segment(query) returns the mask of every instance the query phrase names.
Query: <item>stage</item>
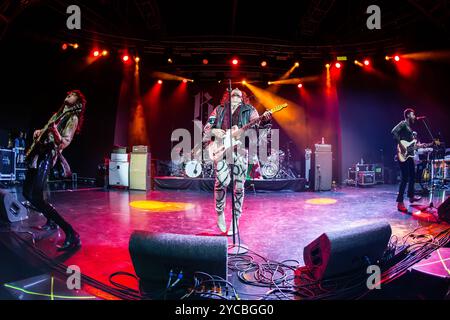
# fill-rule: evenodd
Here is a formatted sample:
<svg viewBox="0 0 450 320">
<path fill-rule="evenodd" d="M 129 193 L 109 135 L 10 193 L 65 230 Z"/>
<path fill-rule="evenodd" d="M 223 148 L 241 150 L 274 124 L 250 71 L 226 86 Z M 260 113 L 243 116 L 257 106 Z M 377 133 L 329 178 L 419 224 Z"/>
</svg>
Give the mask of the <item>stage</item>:
<svg viewBox="0 0 450 320">
<path fill-rule="evenodd" d="M 78 265 L 83 274 L 109 286 L 109 276 L 117 271 L 134 272 L 128 249 L 130 235 L 135 229 L 155 232 L 222 237 L 217 227 L 212 192 L 161 190 L 146 192 L 70 186 L 63 190 L 49 191 L 50 200 L 80 234 L 83 246 L 75 253 L 62 255 L 55 250 L 55 243 L 59 240 L 58 233 L 50 234 L 32 228 L 45 223 L 44 218 L 37 214 L 31 214 L 30 218 L 22 222 L 1 225 L 0 243 L 13 251 L 26 263 L 37 263 L 33 256 L 39 250 L 47 259 L 68 265 Z M 372 222 L 385 221 L 391 225 L 392 233 L 399 239 L 418 228 L 423 234 L 436 234 L 450 227 L 444 223 L 438 224 L 417 220 L 411 215 L 398 212 L 395 206 L 396 185 L 380 185 L 369 188 L 342 187 L 333 192 L 306 192 L 246 193 L 243 215 L 240 224 L 241 242 L 260 255 L 275 261 L 296 260 L 300 266 L 304 265 L 303 248 L 324 232 L 348 228 Z M 268 288 L 257 288 L 240 283 L 234 272 L 228 271 L 228 278 L 239 290 L 242 299 L 255 299 Z M 84 289 L 94 296 L 106 299 L 116 299 L 114 295 L 107 294 L 85 285 Z M 120 282 L 137 289 L 136 280 L 125 277 Z M 230 195 L 227 199 L 227 224 L 230 220 Z M 22 201 L 20 187 L 10 189 Z M 46 272 L 42 266 L 33 270 L 36 276 Z M 435 198 L 436 207 L 445 195 L 440 195 Z M 139 209 L 140 201 L 146 201 L 146 209 Z M 10 282 L 22 280 L 17 277 L 4 280 Z M 33 244 L 31 234 L 34 234 L 35 244 Z"/>
</svg>

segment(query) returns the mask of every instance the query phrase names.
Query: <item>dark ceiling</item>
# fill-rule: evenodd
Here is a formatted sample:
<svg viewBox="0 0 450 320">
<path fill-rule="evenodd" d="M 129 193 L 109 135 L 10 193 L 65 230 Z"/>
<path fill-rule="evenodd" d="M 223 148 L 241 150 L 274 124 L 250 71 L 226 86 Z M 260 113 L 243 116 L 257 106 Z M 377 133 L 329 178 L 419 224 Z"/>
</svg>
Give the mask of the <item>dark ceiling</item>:
<svg viewBox="0 0 450 320">
<path fill-rule="evenodd" d="M 401 52 L 448 48 L 450 41 L 450 0 L 398 0 L 394 1 L 338 0 L 273 1 L 269 2 L 244 0 L 213 1 L 198 0 L 193 1 L 131 0 L 91 0 L 87 1 L 71 0 L 4 0 L 0 6 L 0 43 L 8 40 L 32 38 L 36 40 L 58 43 L 65 41 L 79 42 L 86 47 L 94 42 L 112 48 L 129 48 L 144 56 L 162 56 L 169 50 L 176 56 L 184 58 L 199 55 L 220 56 L 237 54 L 249 60 L 262 56 L 282 61 L 287 59 L 322 60 L 340 54 L 385 54 L 389 52 Z M 66 28 L 66 8 L 73 4 L 81 6 L 82 30 L 71 31 Z M 381 9 L 381 30 L 367 30 L 367 6 L 377 4 Z M 194 69 L 199 60 L 191 59 L 182 63 L 183 67 Z"/>
</svg>

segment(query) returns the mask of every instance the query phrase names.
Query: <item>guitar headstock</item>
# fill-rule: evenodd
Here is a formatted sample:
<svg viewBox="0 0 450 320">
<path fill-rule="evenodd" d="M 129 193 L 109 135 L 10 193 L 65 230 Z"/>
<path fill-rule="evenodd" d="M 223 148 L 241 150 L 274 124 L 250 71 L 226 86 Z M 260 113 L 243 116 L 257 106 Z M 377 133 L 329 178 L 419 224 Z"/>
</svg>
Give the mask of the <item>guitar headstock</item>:
<svg viewBox="0 0 450 320">
<path fill-rule="evenodd" d="M 269 111 L 270 113 L 274 113 L 280 111 L 288 106 L 288 105 L 289 104 L 286 103 L 276 106 L 275 107 L 270 109 Z"/>
</svg>

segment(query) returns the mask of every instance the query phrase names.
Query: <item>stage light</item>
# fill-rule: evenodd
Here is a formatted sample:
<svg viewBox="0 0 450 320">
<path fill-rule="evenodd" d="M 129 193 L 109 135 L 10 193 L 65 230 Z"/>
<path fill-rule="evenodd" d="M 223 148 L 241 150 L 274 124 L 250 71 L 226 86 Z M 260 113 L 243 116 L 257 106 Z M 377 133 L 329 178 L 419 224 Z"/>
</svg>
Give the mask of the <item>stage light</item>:
<svg viewBox="0 0 450 320">
<path fill-rule="evenodd" d="M 267 65 L 267 60 L 266 62 L 265 60 L 261 62 L 261 66 L 264 67 L 268 66 Z"/>
<path fill-rule="evenodd" d="M 369 66 L 370 64 L 370 62 L 367 58 L 365 61 L 364 59 L 364 64 L 365 66 Z"/>
<path fill-rule="evenodd" d="M 273 83 L 269 81 L 268 84 L 269 85 L 271 85 Z"/>
<path fill-rule="evenodd" d="M 96 57 L 97 57 L 101 54 L 100 53 L 98 50 L 94 50 L 93 52 L 93 56 Z"/>
<path fill-rule="evenodd" d="M 299 67 L 300 63 L 299 65 L 299 62 L 295 62 L 294 66 L 297 67 Z"/>
<path fill-rule="evenodd" d="M 169 58 L 167 59 L 168 63 L 172 64 L 173 62 L 172 58 Z"/>
<path fill-rule="evenodd" d="M 243 86 L 244 85 L 248 84 L 247 83 L 245 79 L 243 80 L 242 81 Z"/>
<path fill-rule="evenodd" d="M 76 49 L 80 48 L 79 47 L 79 45 L 80 44 L 77 43 L 73 44 L 73 48 Z"/>
<path fill-rule="evenodd" d="M 68 44 L 67 43 L 63 43 L 62 48 L 62 50 L 66 50 L 68 48 Z"/>
<path fill-rule="evenodd" d="M 389 61 L 391 58 L 389 56 L 385 56 L 385 60 Z"/>
<path fill-rule="evenodd" d="M 183 83 L 187 83 L 189 81 L 187 79 L 183 79 L 182 81 Z"/>
<path fill-rule="evenodd" d="M 398 62 L 400 59 L 401 58 L 397 55 L 395 55 L 394 58 L 394 60 Z"/>
<path fill-rule="evenodd" d="M 327 69 L 330 68 L 330 64 L 327 63 L 325 66 Z"/>
<path fill-rule="evenodd" d="M 162 80 L 157 80 L 159 81 L 156 83 L 161 84 L 164 82 Z"/>
<path fill-rule="evenodd" d="M 138 63 L 139 63 L 140 59 L 141 58 L 137 56 L 136 58 L 135 56 L 135 62 Z"/>
<path fill-rule="evenodd" d="M 108 55 L 108 51 L 107 50 L 103 50 L 102 52 L 102 56 L 107 56 Z"/>
<path fill-rule="evenodd" d="M 233 59 L 232 62 L 233 65 L 237 65 L 239 62 L 239 60 L 237 59 Z"/>
<path fill-rule="evenodd" d="M 298 85 L 298 88 L 302 88 L 303 86 L 300 82 Z"/>
<path fill-rule="evenodd" d="M 341 68 L 341 64 L 338 62 L 336 62 L 335 65 L 336 68 L 339 69 Z"/>
<path fill-rule="evenodd" d="M 125 63 L 129 61 L 129 56 L 127 55 L 123 55 L 122 58 L 123 62 L 125 62 Z"/>
<path fill-rule="evenodd" d="M 209 63 L 208 59 L 204 58 L 202 61 L 203 64 L 206 65 Z"/>
</svg>

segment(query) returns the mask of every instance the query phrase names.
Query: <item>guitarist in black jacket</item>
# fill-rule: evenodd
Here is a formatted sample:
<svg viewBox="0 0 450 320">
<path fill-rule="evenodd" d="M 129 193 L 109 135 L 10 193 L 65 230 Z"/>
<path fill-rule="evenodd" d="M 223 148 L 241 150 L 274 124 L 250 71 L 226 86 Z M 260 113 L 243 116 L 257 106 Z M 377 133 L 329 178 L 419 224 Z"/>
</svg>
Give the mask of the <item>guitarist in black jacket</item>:
<svg viewBox="0 0 450 320">
<path fill-rule="evenodd" d="M 413 157 L 409 157 L 405 162 L 398 160 L 401 171 L 401 181 L 397 198 L 397 209 L 402 212 L 407 212 L 407 209 L 404 204 L 404 194 L 407 184 L 408 186 L 407 195 L 411 203 L 419 201 L 422 198 L 414 196 L 415 172 L 415 165 Z M 406 150 L 400 143 L 401 139 L 408 142 L 414 141 L 413 131 L 410 126 L 414 123 L 416 118 L 414 109 L 408 108 L 404 110 L 404 119 L 393 128 L 391 132 L 395 139 L 401 152 L 405 152 Z"/>
<path fill-rule="evenodd" d="M 78 90 L 73 90 L 68 93 L 62 106 L 52 117 L 45 129 L 35 131 L 33 137 L 35 140 L 34 148 L 27 157 L 29 167 L 24 184 L 23 191 L 24 197 L 38 210 L 47 218 L 47 223 L 40 229 L 47 230 L 55 230 L 59 226 L 64 232 L 66 237 L 64 243 L 58 246 L 58 251 L 63 251 L 78 248 L 81 244 L 80 238 L 78 234 L 73 228 L 56 210 L 44 197 L 44 192 L 47 179 L 53 166 L 59 161 L 64 169 L 64 176 L 71 176 L 70 168 L 67 162 L 61 153 L 71 142 L 75 134 L 79 132 L 82 124 L 86 101 L 84 95 Z M 35 143 L 38 138 L 40 143 Z"/>
</svg>

